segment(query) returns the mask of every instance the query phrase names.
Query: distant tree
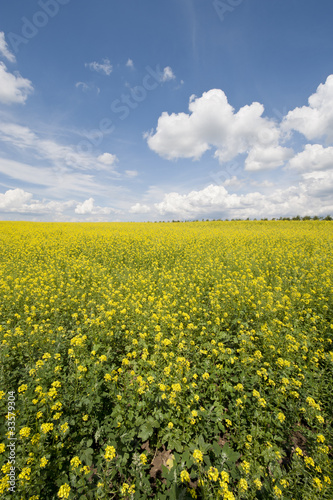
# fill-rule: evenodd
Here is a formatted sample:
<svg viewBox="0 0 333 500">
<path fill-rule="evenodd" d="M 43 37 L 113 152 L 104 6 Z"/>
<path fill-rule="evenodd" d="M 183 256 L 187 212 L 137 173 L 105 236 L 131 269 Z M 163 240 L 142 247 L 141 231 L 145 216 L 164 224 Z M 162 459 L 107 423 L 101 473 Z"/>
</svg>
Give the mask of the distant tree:
<svg viewBox="0 0 333 500">
<path fill-rule="evenodd" d="M 323 219 L 327 221 L 332 221 L 332 217 L 329 215 L 328 215 Z"/>
<path fill-rule="evenodd" d="M 301 218 L 298 214 L 295 218 L 294 216 L 292 220 L 297 220 L 297 221 L 301 220 Z"/>
<path fill-rule="evenodd" d="M 303 221 L 307 220 L 311 220 L 311 216 L 307 215 L 302 218 Z"/>
<path fill-rule="evenodd" d="M 314 217 L 313 215 L 313 220 L 319 220 L 319 218 L 316 214 Z"/>
</svg>

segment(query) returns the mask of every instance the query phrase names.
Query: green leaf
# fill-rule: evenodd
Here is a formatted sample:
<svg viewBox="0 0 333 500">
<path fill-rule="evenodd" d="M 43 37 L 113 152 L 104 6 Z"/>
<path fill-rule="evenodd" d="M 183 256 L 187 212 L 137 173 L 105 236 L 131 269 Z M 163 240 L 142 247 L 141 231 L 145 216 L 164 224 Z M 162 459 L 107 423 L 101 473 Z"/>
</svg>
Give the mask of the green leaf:
<svg viewBox="0 0 333 500">
<path fill-rule="evenodd" d="M 152 425 L 148 422 L 148 423 L 142 425 L 139 432 L 138 437 L 145 441 L 153 434 L 153 429 Z"/>
</svg>

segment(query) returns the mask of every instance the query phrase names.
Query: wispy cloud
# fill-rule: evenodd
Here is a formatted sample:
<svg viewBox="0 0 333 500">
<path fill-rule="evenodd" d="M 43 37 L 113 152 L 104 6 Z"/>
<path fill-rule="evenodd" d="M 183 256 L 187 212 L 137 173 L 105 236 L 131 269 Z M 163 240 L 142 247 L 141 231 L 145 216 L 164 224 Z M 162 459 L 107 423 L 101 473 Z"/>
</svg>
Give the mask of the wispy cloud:
<svg viewBox="0 0 333 500">
<path fill-rule="evenodd" d="M 95 61 L 89 63 L 85 63 L 85 67 L 87 67 L 91 70 L 100 73 L 105 74 L 109 76 L 113 70 L 113 66 L 110 64 L 110 60 L 108 59 L 103 59 L 103 63 L 99 63 Z"/>
<path fill-rule="evenodd" d="M 176 78 L 171 67 L 169 66 L 168 66 L 164 68 L 163 73 L 161 76 L 161 81 L 164 82 L 175 79 Z"/>
<path fill-rule="evenodd" d="M 97 94 L 97 96 L 100 92 L 100 88 L 95 86 L 94 84 L 88 84 L 85 82 L 77 82 L 75 85 L 76 88 L 80 89 L 84 92 L 87 92 L 95 90 Z"/>
<path fill-rule="evenodd" d="M 129 58 L 126 64 L 127 67 L 134 68 L 134 64 L 132 59 Z"/>
<path fill-rule="evenodd" d="M 108 153 L 96 156 L 91 153 L 81 151 L 80 143 L 76 146 L 62 144 L 50 139 L 44 139 L 29 128 L 14 123 L 0 122 L 0 140 L 20 150 L 27 150 L 37 159 L 42 159 L 50 161 L 52 165 L 58 169 L 62 169 L 66 167 L 77 170 L 104 170 L 115 163 L 116 159 L 115 155 Z"/>
<path fill-rule="evenodd" d="M 19 73 L 13 74 L 8 71 L 6 65 L 0 61 L 0 102 L 7 104 L 15 104 L 13 103 L 24 104 L 28 96 L 33 91 L 33 87 L 31 81 L 27 79 L 22 77 Z"/>
<path fill-rule="evenodd" d="M 15 55 L 10 51 L 7 44 L 5 40 L 5 36 L 4 32 L 0 32 L 0 56 L 2 56 L 8 60 L 9 61 L 13 63 L 16 61 Z"/>
</svg>

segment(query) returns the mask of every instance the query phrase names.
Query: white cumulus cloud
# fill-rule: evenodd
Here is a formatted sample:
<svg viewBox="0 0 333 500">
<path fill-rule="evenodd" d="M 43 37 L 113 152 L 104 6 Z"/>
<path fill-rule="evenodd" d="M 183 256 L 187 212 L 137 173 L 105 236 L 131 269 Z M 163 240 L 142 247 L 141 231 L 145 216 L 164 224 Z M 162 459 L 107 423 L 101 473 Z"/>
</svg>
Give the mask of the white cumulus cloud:
<svg viewBox="0 0 333 500">
<path fill-rule="evenodd" d="M 33 199 L 33 194 L 25 191 L 19 188 L 7 190 L 4 194 L 0 193 L 0 211 L 4 213 L 8 212 L 40 214 L 53 214 L 55 213 L 60 214 L 66 210 L 72 208 L 75 203 L 74 201 L 58 202 L 60 201 L 41 201 Z"/>
<path fill-rule="evenodd" d="M 249 171 L 253 171 L 262 170 L 264 167 L 268 169 L 272 169 L 276 168 L 280 166 L 293 155 L 293 151 L 291 148 L 287 148 L 280 146 L 276 145 L 266 147 L 259 145 L 254 147 L 250 150 L 245 162 L 245 170 Z"/>
<path fill-rule="evenodd" d="M 0 209 L 3 211 L 11 211 L 20 209 L 25 205 L 32 199 L 33 195 L 21 189 L 12 189 L 5 192 L 4 194 L 0 193 Z"/>
<path fill-rule="evenodd" d="M 165 112 L 159 117 L 156 132 L 152 132 L 145 135 L 150 148 L 161 156 L 169 159 L 186 158 L 199 159 L 208 149 L 215 148 L 215 157 L 222 163 L 231 160 L 239 154 L 244 153 L 250 154 L 246 165 L 248 170 L 258 170 L 268 168 L 275 168 L 283 164 L 286 158 L 290 157 L 292 151 L 279 145 L 282 138 L 281 133 L 275 122 L 262 116 L 264 109 L 263 105 L 257 102 L 241 107 L 238 112 L 230 105 L 224 92 L 219 89 L 213 89 L 198 97 L 192 95 L 189 104 L 189 114 L 184 113 L 172 114 Z"/>
<path fill-rule="evenodd" d="M 286 167 L 287 168 L 295 169 L 299 171 L 307 172 L 311 171 L 333 169 L 333 147 L 328 147 L 326 148 L 319 144 L 306 144 L 304 150 L 296 155 L 291 159 Z"/>
<path fill-rule="evenodd" d="M 298 184 L 285 189 L 270 190 L 266 195 L 257 191 L 244 194 L 230 194 L 225 187 L 220 185 L 210 185 L 201 190 L 194 190 L 186 194 L 182 194 L 175 192 L 165 194 L 163 200 L 153 205 L 160 215 L 167 215 L 179 218 L 200 218 L 205 216 L 227 218 L 253 218 L 289 216 L 300 214 L 317 215 L 326 215 L 333 212 L 333 171 L 328 172 L 317 172 L 304 175 L 303 180 Z"/>
<path fill-rule="evenodd" d="M 129 211 L 131 213 L 139 213 L 144 214 L 150 212 L 151 208 L 147 205 L 139 203 L 137 203 L 131 207 Z"/>
<path fill-rule="evenodd" d="M 310 96 L 308 100 L 308 106 L 298 107 L 288 113 L 284 119 L 282 125 L 283 128 L 287 130 L 295 130 L 301 133 L 309 140 L 313 140 L 325 137 L 326 136 L 331 142 L 333 139 L 333 75 L 329 75 L 325 83 L 319 85 L 315 93 Z"/>
<path fill-rule="evenodd" d="M 110 166 L 115 164 L 118 160 L 117 156 L 109 153 L 104 153 L 101 155 L 97 157 L 98 161 L 106 165 L 108 165 Z"/>
<path fill-rule="evenodd" d="M 94 215 L 108 215 L 112 213 L 120 213 L 119 211 L 109 207 L 105 207 L 95 206 L 94 203 L 94 198 L 91 197 L 83 202 L 84 203 L 78 203 L 75 209 L 75 214 L 85 215 L 89 214 Z"/>
</svg>

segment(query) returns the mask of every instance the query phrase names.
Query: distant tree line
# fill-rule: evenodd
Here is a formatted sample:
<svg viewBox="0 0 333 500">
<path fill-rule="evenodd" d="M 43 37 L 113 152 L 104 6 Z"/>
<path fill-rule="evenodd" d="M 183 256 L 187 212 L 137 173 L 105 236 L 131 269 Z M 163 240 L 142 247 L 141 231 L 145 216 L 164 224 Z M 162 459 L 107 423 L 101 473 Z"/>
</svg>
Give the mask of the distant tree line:
<svg viewBox="0 0 333 500">
<path fill-rule="evenodd" d="M 255 218 L 251 220 L 258 221 L 266 221 L 270 220 L 275 221 L 298 221 L 317 220 L 332 221 L 333 219 L 330 215 L 325 216 L 316 216 L 318 215 L 312 216 L 308 215 L 302 216 L 298 215 L 293 217 L 288 217 L 270 218 L 272 219 L 264 218 L 259 219 Z M 202 222 L 207 221 L 207 222 L 212 221 L 243 221 L 245 220 L 249 222 L 250 218 L 244 219 L 239 218 L 227 219 L 215 218 L 213 219 L 201 219 Z M 156 222 L 170 222 L 174 223 L 189 222 L 199 222 L 199 219 L 192 219 L 188 220 L 183 220 L 161 221 L 153 221 Z"/>
</svg>

